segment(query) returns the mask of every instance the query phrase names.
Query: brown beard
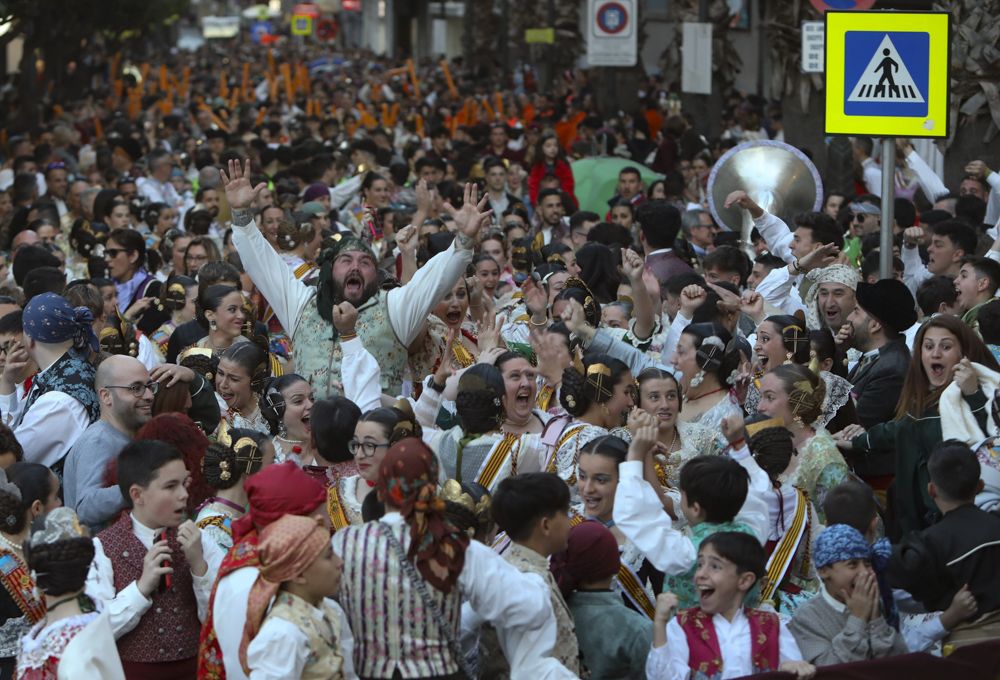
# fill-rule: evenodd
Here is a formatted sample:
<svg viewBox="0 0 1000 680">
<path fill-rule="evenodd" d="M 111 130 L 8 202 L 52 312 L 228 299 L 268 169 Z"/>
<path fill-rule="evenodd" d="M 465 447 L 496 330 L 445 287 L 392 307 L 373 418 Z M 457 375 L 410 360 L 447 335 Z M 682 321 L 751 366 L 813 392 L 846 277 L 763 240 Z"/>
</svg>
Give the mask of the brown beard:
<svg viewBox="0 0 1000 680">
<path fill-rule="evenodd" d="M 350 302 L 356 309 L 365 303 L 378 292 L 378 282 L 374 281 L 365 285 L 359 300 L 349 300 L 345 297 L 343 284 L 339 282 L 335 279 L 331 279 L 332 292 L 335 305 L 345 301 Z"/>
</svg>

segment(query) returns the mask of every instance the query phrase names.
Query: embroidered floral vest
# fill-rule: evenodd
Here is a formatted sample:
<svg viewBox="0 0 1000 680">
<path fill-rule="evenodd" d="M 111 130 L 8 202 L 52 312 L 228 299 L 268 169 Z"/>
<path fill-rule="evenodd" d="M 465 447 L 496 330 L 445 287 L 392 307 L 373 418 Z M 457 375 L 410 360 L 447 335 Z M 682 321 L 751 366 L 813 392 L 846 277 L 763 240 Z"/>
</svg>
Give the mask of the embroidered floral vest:
<svg viewBox="0 0 1000 680">
<path fill-rule="evenodd" d="M 23 413 L 27 413 L 38 398 L 51 391 L 61 391 L 75 399 L 84 406 L 93 424 L 100 416 L 100 408 L 94 386 L 96 369 L 79 351 L 70 349 L 43 373 L 35 376 L 34 384 Z"/>
<path fill-rule="evenodd" d="M 197 655 L 200 629 L 191 571 L 174 533 L 170 538 L 173 585 L 164 592 L 155 592 L 152 596 L 152 606 L 141 618 L 135 628 L 118 639 L 118 649 L 122 661 L 149 663 L 170 662 L 189 659 Z M 130 513 L 122 513 L 117 521 L 99 534 L 104 552 L 113 563 L 115 591 L 119 592 L 141 576 L 146 549 L 134 533 Z"/>
<path fill-rule="evenodd" d="M 343 355 L 340 341 L 333 341 L 333 326 L 321 317 L 314 300 L 305 305 L 293 336 L 297 373 L 303 376 L 312 386 L 318 399 L 340 394 L 335 384 L 342 382 L 341 365 Z M 386 291 L 381 291 L 359 307 L 356 332 L 366 348 L 377 360 L 381 369 L 381 384 L 383 391 L 392 394 L 400 394 L 408 355 L 407 349 L 398 340 L 389 322 Z"/>
<path fill-rule="evenodd" d="M 692 680 L 700 680 L 714 678 L 721 675 L 723 671 L 722 653 L 711 616 L 696 607 L 691 609 L 681 610 L 677 615 L 679 625 L 685 634 L 689 649 L 688 664 L 692 671 Z M 780 662 L 779 649 L 779 641 L 780 629 L 778 616 L 773 613 L 748 608 L 743 611 L 749 622 L 751 639 L 751 660 L 754 674 L 777 670 Z"/>
<path fill-rule="evenodd" d="M 312 607 L 302 599 L 281 591 L 277 596 L 266 618 L 280 618 L 292 623 L 307 636 L 309 643 L 309 657 L 300 677 L 303 680 L 336 680 L 342 678 L 343 659 L 339 647 L 339 626 L 336 614 L 326 605 L 322 605 L 323 619 L 317 619 Z"/>
</svg>

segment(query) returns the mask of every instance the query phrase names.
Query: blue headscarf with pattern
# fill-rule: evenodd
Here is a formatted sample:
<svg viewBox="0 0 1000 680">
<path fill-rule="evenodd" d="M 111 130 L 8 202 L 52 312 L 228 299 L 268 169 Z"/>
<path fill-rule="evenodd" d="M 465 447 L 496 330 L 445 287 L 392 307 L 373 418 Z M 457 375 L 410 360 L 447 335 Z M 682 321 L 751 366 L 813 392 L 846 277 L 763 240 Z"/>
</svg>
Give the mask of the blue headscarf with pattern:
<svg viewBox="0 0 1000 680">
<path fill-rule="evenodd" d="M 94 319 L 91 311 L 85 307 L 72 308 L 66 299 L 54 293 L 49 292 L 35 296 L 27 304 L 23 313 L 23 325 L 25 334 L 38 342 L 54 344 L 72 340 L 75 348 L 83 349 L 89 346 L 95 352 L 99 351 L 99 342 L 92 325 Z"/>
<path fill-rule="evenodd" d="M 820 568 L 825 567 L 837 562 L 859 559 L 871 560 L 871 549 L 861 533 L 853 527 L 843 524 L 833 524 L 820 533 L 816 541 L 814 553 L 815 567 Z"/>
</svg>

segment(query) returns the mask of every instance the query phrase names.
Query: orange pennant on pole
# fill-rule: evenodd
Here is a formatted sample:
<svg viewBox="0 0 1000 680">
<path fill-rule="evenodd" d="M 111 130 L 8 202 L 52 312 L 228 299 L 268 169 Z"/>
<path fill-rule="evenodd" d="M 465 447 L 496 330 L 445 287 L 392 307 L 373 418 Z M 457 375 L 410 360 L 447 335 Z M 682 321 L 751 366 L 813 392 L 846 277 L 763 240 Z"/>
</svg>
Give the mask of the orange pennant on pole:
<svg viewBox="0 0 1000 680">
<path fill-rule="evenodd" d="M 458 91 L 453 80 L 447 60 L 440 60 L 439 65 L 443 72 L 449 92 L 453 98 L 458 99 L 459 95 Z"/>
<path fill-rule="evenodd" d="M 414 62 L 412 58 L 411 58 L 406 61 L 408 71 L 414 88 L 414 94 L 419 99 L 421 98 L 420 85 L 416 73 Z"/>
</svg>

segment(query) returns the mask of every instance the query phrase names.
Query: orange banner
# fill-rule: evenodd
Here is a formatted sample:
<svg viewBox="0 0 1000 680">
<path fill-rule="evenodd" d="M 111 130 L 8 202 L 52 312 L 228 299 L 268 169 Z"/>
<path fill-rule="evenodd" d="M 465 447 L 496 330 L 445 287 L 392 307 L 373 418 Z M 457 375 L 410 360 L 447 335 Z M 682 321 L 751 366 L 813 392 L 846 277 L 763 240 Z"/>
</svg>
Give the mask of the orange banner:
<svg viewBox="0 0 1000 680">
<path fill-rule="evenodd" d="M 457 99 L 460 96 L 453 80 L 447 60 L 440 60 L 439 65 L 443 72 L 448 89 L 451 96 Z"/>
<path fill-rule="evenodd" d="M 420 99 L 421 97 L 420 85 L 417 77 L 414 63 L 412 59 L 407 59 L 406 65 L 413 85 L 416 98 Z"/>
</svg>

